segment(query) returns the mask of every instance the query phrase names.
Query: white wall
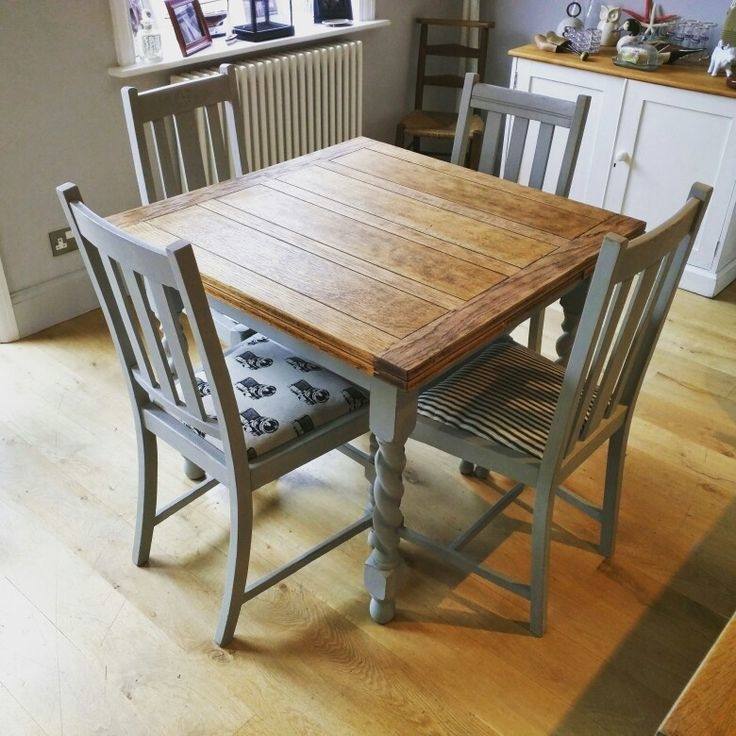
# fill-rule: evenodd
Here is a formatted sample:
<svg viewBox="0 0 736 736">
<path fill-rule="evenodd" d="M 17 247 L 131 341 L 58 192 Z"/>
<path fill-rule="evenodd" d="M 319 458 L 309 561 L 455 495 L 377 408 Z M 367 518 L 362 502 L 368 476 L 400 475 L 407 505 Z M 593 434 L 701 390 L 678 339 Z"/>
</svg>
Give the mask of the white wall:
<svg viewBox="0 0 736 736">
<path fill-rule="evenodd" d="M 137 205 L 138 198 L 120 106 L 120 82 L 108 76 L 106 68 L 116 63 L 108 0 L 0 0 L 0 177 L 0 257 L 11 293 L 20 334 L 24 335 L 92 308 L 95 304 L 79 255 L 75 253 L 55 258 L 51 256 L 47 232 L 65 225 L 53 188 L 68 179 L 77 183 L 90 206 L 104 215 Z M 394 25 L 361 36 L 365 44 L 365 134 L 391 142 L 397 120 L 410 107 L 416 63 L 417 30 L 413 19 L 419 15 L 447 16 L 460 13 L 461 0 L 377 0 L 377 17 L 390 19 Z M 165 76 L 151 75 L 136 81 L 142 88 L 166 82 Z"/>
</svg>

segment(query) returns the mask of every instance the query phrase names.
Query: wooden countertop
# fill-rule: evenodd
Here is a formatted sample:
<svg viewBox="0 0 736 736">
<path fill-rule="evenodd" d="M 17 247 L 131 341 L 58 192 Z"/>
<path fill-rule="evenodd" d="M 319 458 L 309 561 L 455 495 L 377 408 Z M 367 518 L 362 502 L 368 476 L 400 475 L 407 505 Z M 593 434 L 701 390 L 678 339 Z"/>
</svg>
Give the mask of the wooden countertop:
<svg viewBox="0 0 736 736">
<path fill-rule="evenodd" d="M 619 77 L 676 88 L 736 99 L 736 91 L 728 87 L 724 77 L 712 77 L 707 74 L 707 67 L 700 65 L 696 66 L 683 63 L 665 65 L 657 71 L 649 72 L 616 66 L 612 61 L 614 55 L 610 50 L 591 56 L 587 61 L 583 61 L 574 53 L 553 53 L 540 50 L 532 44 L 512 49 L 508 52 L 510 56 Z"/>
<path fill-rule="evenodd" d="M 658 732 L 658 736 L 728 736 L 736 733 L 736 614 L 726 627 L 661 726 Z"/>
</svg>

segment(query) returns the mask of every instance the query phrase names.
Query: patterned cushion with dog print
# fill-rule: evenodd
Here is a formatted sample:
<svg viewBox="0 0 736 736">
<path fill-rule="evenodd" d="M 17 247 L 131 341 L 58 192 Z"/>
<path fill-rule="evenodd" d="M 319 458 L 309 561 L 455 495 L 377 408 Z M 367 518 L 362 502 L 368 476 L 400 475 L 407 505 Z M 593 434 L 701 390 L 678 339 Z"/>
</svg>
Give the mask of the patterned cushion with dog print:
<svg viewBox="0 0 736 736">
<path fill-rule="evenodd" d="M 289 350 L 261 335 L 257 334 L 249 337 L 241 344 L 227 353 L 225 358 L 232 382 L 248 449 L 248 456 L 252 460 L 345 415 L 368 406 L 368 395 L 364 390 L 324 368 L 300 357 Z M 202 397 L 205 411 L 214 416 L 214 409 L 209 386 L 203 371 L 197 374 L 197 390 Z"/>
</svg>

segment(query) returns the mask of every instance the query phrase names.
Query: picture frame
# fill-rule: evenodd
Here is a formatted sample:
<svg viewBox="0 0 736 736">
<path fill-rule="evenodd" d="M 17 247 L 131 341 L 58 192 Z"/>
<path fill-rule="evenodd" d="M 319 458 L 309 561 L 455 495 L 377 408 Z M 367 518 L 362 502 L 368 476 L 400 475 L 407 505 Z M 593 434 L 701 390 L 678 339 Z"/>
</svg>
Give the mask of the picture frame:
<svg viewBox="0 0 736 736">
<path fill-rule="evenodd" d="M 318 25 L 327 21 L 353 20 L 353 12 L 351 0 L 314 0 L 314 22 Z"/>
<path fill-rule="evenodd" d="M 175 35 L 183 56 L 187 57 L 213 44 L 209 29 L 200 4 L 199 0 L 164 0 L 171 20 Z"/>
</svg>

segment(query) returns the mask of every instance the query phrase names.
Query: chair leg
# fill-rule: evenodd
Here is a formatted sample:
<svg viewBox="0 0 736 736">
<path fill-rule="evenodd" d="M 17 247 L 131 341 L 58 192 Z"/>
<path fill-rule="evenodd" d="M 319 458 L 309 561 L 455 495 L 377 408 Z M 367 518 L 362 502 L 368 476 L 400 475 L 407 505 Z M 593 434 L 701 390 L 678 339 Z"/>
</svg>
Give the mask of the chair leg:
<svg viewBox="0 0 736 736">
<path fill-rule="evenodd" d="M 218 624 L 214 641 L 220 646 L 225 646 L 232 641 L 242 606 L 246 584 L 251 546 L 253 518 L 251 493 L 236 486 L 230 490 L 230 536 L 226 576 Z"/>
<path fill-rule="evenodd" d="M 206 474 L 204 470 L 187 458 L 183 458 L 184 462 L 184 473 L 190 480 L 195 481 L 203 480 Z"/>
<path fill-rule="evenodd" d="M 463 475 L 468 476 L 473 474 L 475 469 L 475 465 L 471 462 L 466 460 L 461 460 L 459 467 L 459 472 Z"/>
<path fill-rule="evenodd" d="M 468 161 L 468 167 L 472 170 L 477 171 L 479 168 L 482 149 L 483 137 L 482 133 L 479 131 L 472 135 L 469 148 Z"/>
<path fill-rule="evenodd" d="M 464 475 L 468 476 L 473 475 L 480 479 L 487 479 L 489 475 L 489 470 L 480 466 L 475 466 L 472 462 L 465 460 L 461 460 L 459 467 L 459 472 Z"/>
<path fill-rule="evenodd" d="M 142 566 L 148 563 L 152 541 L 157 503 L 157 487 L 158 465 L 157 440 L 155 435 L 139 425 L 138 434 L 139 492 L 133 554 L 133 561 L 135 565 Z"/>
<path fill-rule="evenodd" d="M 529 349 L 537 353 L 541 353 L 545 314 L 545 309 L 541 309 L 531 317 L 529 325 L 529 330 L 528 345 Z"/>
<path fill-rule="evenodd" d="M 397 124 L 395 144 L 398 147 L 403 148 L 405 145 L 405 126 L 401 123 Z"/>
<path fill-rule="evenodd" d="M 609 440 L 606 470 L 604 496 L 602 510 L 600 543 L 599 550 L 604 557 L 609 558 L 613 556 L 618 522 L 621 489 L 628 436 L 628 425 L 625 425 L 614 434 Z"/>
<path fill-rule="evenodd" d="M 551 524 L 555 494 L 553 485 L 543 485 L 536 488 L 535 496 L 532 535 L 531 609 L 530 624 L 531 632 L 536 636 L 542 637 L 546 629 L 549 574 L 549 565 Z"/>
</svg>

